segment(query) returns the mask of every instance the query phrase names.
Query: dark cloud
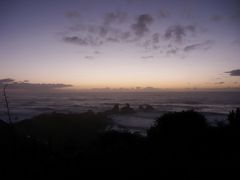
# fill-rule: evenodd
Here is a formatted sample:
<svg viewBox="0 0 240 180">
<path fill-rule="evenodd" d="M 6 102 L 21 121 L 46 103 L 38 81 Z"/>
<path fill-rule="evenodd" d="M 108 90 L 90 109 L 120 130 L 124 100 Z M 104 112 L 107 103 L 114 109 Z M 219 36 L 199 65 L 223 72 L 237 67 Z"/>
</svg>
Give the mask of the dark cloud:
<svg viewBox="0 0 240 180">
<path fill-rule="evenodd" d="M 125 21 L 128 15 L 126 13 L 118 11 L 105 13 L 101 22 L 100 20 L 100 24 L 92 24 L 91 22 L 83 24 L 78 24 L 77 27 L 78 31 L 71 31 L 62 39 L 66 42 L 82 46 L 90 46 L 95 48 L 106 43 L 106 44 L 121 43 L 133 43 L 141 48 L 147 51 L 162 51 L 159 53 L 163 53 L 169 55 L 174 55 L 179 54 L 180 50 L 189 51 L 199 48 L 203 49 L 208 47 L 206 42 L 202 43 L 195 44 L 191 44 L 185 47 L 177 47 L 182 44 L 175 44 L 175 42 L 180 43 L 187 35 L 193 35 L 196 31 L 196 27 L 193 25 L 182 25 L 178 24 L 173 26 L 168 27 L 164 33 L 160 34 L 162 32 L 156 32 L 150 33 L 150 27 L 154 20 L 151 14 L 141 14 L 137 16 L 134 23 L 128 22 L 131 25 L 122 27 L 120 23 Z M 165 18 L 170 14 L 165 10 L 161 9 L 159 13 L 160 13 L 161 18 Z M 162 49 L 167 44 L 165 43 L 170 43 L 174 45 L 166 49 Z"/>
<path fill-rule="evenodd" d="M 106 14 L 105 13 L 104 20 L 104 24 L 106 25 L 110 25 L 114 23 L 122 23 L 126 21 L 127 19 L 127 13 L 123 12 L 116 11 L 118 12 L 110 12 Z"/>
<path fill-rule="evenodd" d="M 124 31 L 120 28 L 103 24 L 97 25 L 99 24 L 82 24 L 77 26 L 74 30 L 70 30 L 69 35 L 63 37 L 63 41 L 65 42 L 83 46 L 97 46 L 101 45 L 106 42 L 113 42 L 111 43 L 120 42 L 128 42 L 130 37 L 131 37 L 131 32 L 127 31 Z M 73 35 L 70 34 L 75 34 Z"/>
<path fill-rule="evenodd" d="M 84 38 L 76 36 L 67 36 L 62 39 L 65 41 L 65 42 L 79 45 L 84 46 L 98 46 L 102 44 L 103 43 L 100 39 L 96 37 L 88 36 L 84 37 Z"/>
<path fill-rule="evenodd" d="M 193 25 L 184 26 L 180 25 L 176 25 L 168 27 L 166 31 L 165 30 L 164 38 L 168 40 L 174 40 L 176 42 L 181 42 L 183 39 L 187 34 L 188 33 L 194 33 L 196 31 L 196 27 Z"/>
<path fill-rule="evenodd" d="M 233 70 L 231 71 L 225 73 L 227 73 L 231 76 L 240 76 L 240 69 L 235 69 L 237 70 Z"/>
<path fill-rule="evenodd" d="M 185 46 L 183 50 L 186 52 L 187 52 L 199 49 L 204 50 L 206 50 L 210 48 L 213 43 L 213 41 L 209 40 L 206 41 L 201 43 L 192 44 L 187 46 Z"/>
<path fill-rule="evenodd" d="M 147 14 L 141 14 L 143 15 L 139 15 L 137 18 L 137 22 L 136 23 L 132 25 L 132 28 L 136 36 L 140 37 L 144 35 L 145 35 L 145 33 L 149 32 L 149 25 L 151 25 L 153 21 L 153 17 L 151 15 Z"/>
<path fill-rule="evenodd" d="M 140 41 L 140 38 L 150 31 L 149 27 L 153 21 L 153 17 L 148 14 L 142 14 L 137 17 L 134 23 L 129 26 L 121 27 L 120 23 L 125 21 L 128 15 L 123 12 L 116 11 L 114 12 L 106 13 L 103 19 L 102 23 L 98 24 L 86 23 L 79 23 L 71 27 L 68 32 L 64 34 L 63 39 L 64 42 L 78 45 L 83 46 L 90 46 L 94 47 L 101 45 L 105 43 L 135 43 Z M 154 48 L 159 42 L 160 34 L 156 33 L 148 37 L 149 44 L 149 48 Z"/>
<path fill-rule="evenodd" d="M 20 82 L 16 81 L 13 79 L 0 79 L 0 86 L 2 86 L 6 84 L 9 84 L 8 89 L 19 90 L 17 89 L 24 90 L 52 90 L 61 88 L 72 87 L 72 85 L 64 84 L 47 84 L 35 83 L 31 83 L 25 80 L 26 81 Z"/>
<path fill-rule="evenodd" d="M 75 36 L 72 36 L 68 37 L 64 37 L 63 40 L 68 43 L 72 43 L 80 45 L 89 45 L 88 41 L 85 39 Z"/>
</svg>

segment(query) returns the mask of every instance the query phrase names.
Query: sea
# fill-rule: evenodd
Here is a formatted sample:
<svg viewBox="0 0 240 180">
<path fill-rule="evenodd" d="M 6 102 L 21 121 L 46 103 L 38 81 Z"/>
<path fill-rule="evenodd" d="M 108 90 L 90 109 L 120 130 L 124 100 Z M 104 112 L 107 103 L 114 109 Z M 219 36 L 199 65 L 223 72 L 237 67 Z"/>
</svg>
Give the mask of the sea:
<svg viewBox="0 0 240 180">
<path fill-rule="evenodd" d="M 89 110 L 96 112 L 102 112 L 111 109 L 115 104 L 119 104 L 121 108 L 127 103 L 137 111 L 133 114 L 115 115 L 110 116 L 116 124 L 116 128 L 123 127 L 138 130 L 146 129 L 153 125 L 156 119 L 167 112 L 177 112 L 185 110 L 194 110 L 203 114 L 207 118 L 210 123 L 214 124 L 220 121 L 223 122 L 225 121 L 229 112 L 234 109 L 240 107 L 240 92 L 79 92 L 69 93 L 64 92 L 60 93 L 30 93 L 32 94 L 24 93 L 19 94 L 17 93 L 9 93 L 8 98 L 11 117 L 14 122 L 20 121 L 44 113 L 58 112 L 65 113 L 76 113 L 85 112 Z M 2 120 L 7 121 L 6 107 L 3 96 L 0 99 L 0 119 Z M 138 109 L 139 105 L 142 105 L 147 104 L 152 106 L 154 110 L 150 112 L 143 112 Z"/>
</svg>

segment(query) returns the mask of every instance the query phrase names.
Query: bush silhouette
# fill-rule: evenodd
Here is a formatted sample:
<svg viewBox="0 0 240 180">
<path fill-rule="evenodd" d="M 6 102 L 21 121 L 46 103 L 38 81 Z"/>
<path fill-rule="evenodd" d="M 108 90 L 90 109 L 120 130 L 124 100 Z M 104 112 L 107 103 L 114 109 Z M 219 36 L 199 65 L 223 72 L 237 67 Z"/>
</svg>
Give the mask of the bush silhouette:
<svg viewBox="0 0 240 180">
<path fill-rule="evenodd" d="M 155 123 L 147 132 L 147 136 L 143 136 L 138 134 L 127 131 L 105 131 L 106 127 L 111 123 L 107 116 L 108 113 L 96 113 L 90 112 L 78 114 L 67 114 L 55 113 L 42 115 L 14 124 L 17 135 L 16 158 L 9 161 L 11 154 L 9 150 L 11 137 L 8 124 L 0 121 L 0 143 L 4 148 L 0 149 L 2 163 L 6 163 L 14 164 L 13 168 L 9 170 L 9 174 L 13 170 L 23 174 L 28 173 L 32 175 L 42 174 L 43 171 L 51 175 L 80 175 L 84 168 L 109 168 L 124 169 L 163 168 L 162 172 L 167 168 L 188 168 L 194 166 L 201 167 L 234 167 L 234 164 L 240 162 L 239 129 L 239 109 L 230 112 L 228 117 L 229 125 L 217 127 L 209 126 L 204 116 L 197 112 L 193 111 L 173 112 L 165 114 L 157 119 Z"/>
<path fill-rule="evenodd" d="M 190 136 L 199 135 L 203 132 L 205 131 L 208 126 L 208 125 L 204 116 L 196 112 L 192 111 L 185 111 L 181 112 L 173 112 L 165 114 L 161 117 L 157 119 L 154 126 L 150 128 L 147 132 L 149 138 L 156 138 L 160 136 Z"/>
</svg>

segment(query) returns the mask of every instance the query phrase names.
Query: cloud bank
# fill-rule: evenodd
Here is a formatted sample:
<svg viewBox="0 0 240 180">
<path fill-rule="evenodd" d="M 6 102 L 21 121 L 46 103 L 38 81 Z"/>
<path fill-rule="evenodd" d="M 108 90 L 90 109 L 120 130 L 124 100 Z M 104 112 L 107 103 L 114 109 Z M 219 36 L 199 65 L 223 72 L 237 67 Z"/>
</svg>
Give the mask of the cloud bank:
<svg viewBox="0 0 240 180">
<path fill-rule="evenodd" d="M 72 85 L 66 84 L 59 84 L 61 83 L 54 84 L 48 83 L 50 84 L 40 83 L 31 83 L 26 80 L 22 82 L 16 81 L 13 79 L 8 78 L 4 79 L 0 79 L 0 87 L 6 85 L 8 85 L 8 89 L 15 90 L 32 90 L 36 91 L 43 90 L 56 90 L 56 89 L 72 87 Z"/>
<path fill-rule="evenodd" d="M 236 70 L 232 70 L 228 72 L 225 73 L 227 73 L 231 76 L 240 76 L 240 69 L 234 69 Z"/>
</svg>

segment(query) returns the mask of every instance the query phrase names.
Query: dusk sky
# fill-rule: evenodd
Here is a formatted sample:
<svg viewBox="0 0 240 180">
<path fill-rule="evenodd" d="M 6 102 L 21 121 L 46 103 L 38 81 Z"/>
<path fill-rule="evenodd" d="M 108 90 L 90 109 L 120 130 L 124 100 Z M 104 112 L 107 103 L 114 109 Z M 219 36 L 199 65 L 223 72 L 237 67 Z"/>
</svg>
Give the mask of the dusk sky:
<svg viewBox="0 0 240 180">
<path fill-rule="evenodd" d="M 149 87 L 177 89 L 194 88 L 240 88 L 240 4 L 238 0 L 0 0 L 0 79 L 11 78 L 18 82 L 53 84 L 57 83 L 74 85 L 72 88 L 120 88 Z"/>
</svg>

